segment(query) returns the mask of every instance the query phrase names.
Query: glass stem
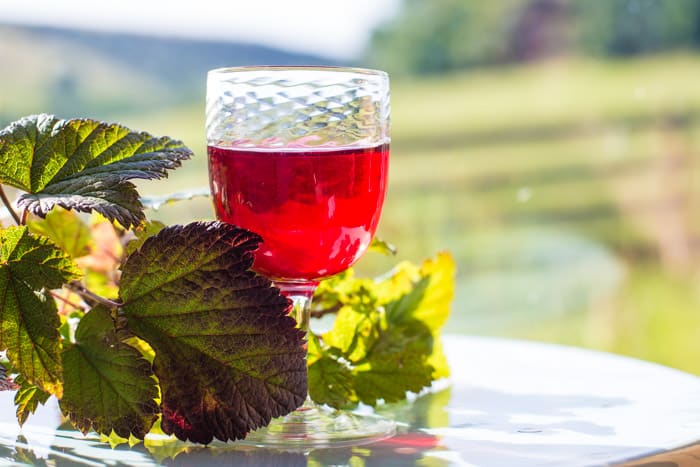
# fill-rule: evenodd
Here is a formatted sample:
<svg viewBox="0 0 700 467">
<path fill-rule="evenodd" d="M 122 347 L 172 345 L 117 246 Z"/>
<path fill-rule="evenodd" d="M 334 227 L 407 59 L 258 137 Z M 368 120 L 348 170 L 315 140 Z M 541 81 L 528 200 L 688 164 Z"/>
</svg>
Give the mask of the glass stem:
<svg viewBox="0 0 700 467">
<path fill-rule="evenodd" d="M 310 307 L 313 294 L 319 282 L 293 282 L 275 281 L 275 285 L 279 288 L 284 295 L 292 301 L 292 307 L 291 314 L 297 322 L 297 327 L 302 330 L 307 338 L 310 331 Z M 313 404 L 307 392 L 306 402 L 296 411 L 303 411 Z M 304 344 L 304 351 L 308 350 L 306 341 Z"/>
<path fill-rule="evenodd" d="M 376 417 L 343 412 L 313 402 L 308 394 L 302 405 L 287 415 L 273 420 L 268 426 L 248 434 L 244 443 L 256 446 L 266 446 L 284 449 L 291 447 L 295 450 L 302 448 L 305 452 L 314 448 L 352 446 L 381 440 L 394 435 L 396 431 L 396 425 L 392 422 Z M 298 327 L 308 335 L 309 330 L 310 305 L 315 288 L 318 284 L 314 282 L 296 282 L 274 281 L 276 285 L 286 297 L 292 301 L 291 315 L 296 319 Z"/>
<path fill-rule="evenodd" d="M 292 282 L 278 281 L 274 283 L 281 291 L 284 295 L 292 301 L 292 309 L 291 313 L 297 322 L 297 326 L 306 333 L 309 333 L 310 307 L 313 295 L 318 283 L 313 281 L 305 282 Z"/>
</svg>

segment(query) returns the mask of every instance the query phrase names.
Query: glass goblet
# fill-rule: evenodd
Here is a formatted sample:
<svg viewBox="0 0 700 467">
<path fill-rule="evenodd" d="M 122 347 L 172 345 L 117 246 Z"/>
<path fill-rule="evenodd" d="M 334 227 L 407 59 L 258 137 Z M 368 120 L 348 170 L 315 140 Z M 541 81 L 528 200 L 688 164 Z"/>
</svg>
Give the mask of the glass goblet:
<svg viewBox="0 0 700 467">
<path fill-rule="evenodd" d="M 386 192 L 389 157 L 389 131 L 390 109 L 388 75 L 382 71 L 339 67 L 285 67 L 262 66 L 215 69 L 208 73 L 206 121 L 210 184 L 217 218 L 261 234 L 263 241 L 255 256 L 253 270 L 270 278 L 293 303 L 293 312 L 300 328 L 308 332 L 310 301 L 319 280 L 341 272 L 353 265 L 369 247 L 378 225 Z M 245 442 L 282 447 L 311 447 L 361 444 L 391 436 L 395 430 L 393 422 L 373 416 L 363 416 L 316 405 L 308 397 L 306 403 L 295 411 L 248 435 Z"/>
</svg>

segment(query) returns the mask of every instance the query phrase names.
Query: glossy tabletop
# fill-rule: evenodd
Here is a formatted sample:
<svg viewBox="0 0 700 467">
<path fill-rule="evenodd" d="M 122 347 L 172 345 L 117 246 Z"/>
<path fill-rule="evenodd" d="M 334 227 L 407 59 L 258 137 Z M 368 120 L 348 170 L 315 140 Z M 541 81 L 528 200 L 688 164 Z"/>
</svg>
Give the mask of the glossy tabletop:
<svg viewBox="0 0 700 467">
<path fill-rule="evenodd" d="M 500 339 L 447 336 L 444 341 L 453 376 L 409 402 L 382 407 L 378 412 L 399 422 L 399 435 L 379 443 L 351 448 L 317 450 L 309 452 L 280 452 L 232 443 L 216 443 L 208 447 L 190 445 L 155 436 L 150 437 L 145 445 L 111 447 L 94 436 L 86 437 L 62 426 L 55 401 L 51 401 L 29 420 L 22 431 L 15 423 L 11 392 L 0 393 L 0 465 L 38 464 L 59 465 L 300 465 L 390 465 L 547 466 L 588 466 L 617 464 L 661 453 L 697 442 L 700 438 L 700 378 L 657 365 L 603 353 L 552 345 Z"/>
</svg>

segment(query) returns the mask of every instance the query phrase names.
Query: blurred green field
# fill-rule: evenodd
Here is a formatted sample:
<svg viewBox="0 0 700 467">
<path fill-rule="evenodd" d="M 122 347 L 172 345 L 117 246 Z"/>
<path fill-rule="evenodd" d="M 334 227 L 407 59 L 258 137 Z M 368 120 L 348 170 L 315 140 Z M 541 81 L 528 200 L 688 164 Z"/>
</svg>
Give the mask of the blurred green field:
<svg viewBox="0 0 700 467">
<path fill-rule="evenodd" d="M 700 374 L 700 290 L 697 278 L 700 194 L 697 185 L 700 138 L 700 88 L 696 84 L 700 71 L 700 56 L 675 54 L 612 63 L 570 59 L 522 67 L 496 68 L 442 77 L 392 83 L 392 160 L 389 191 L 379 235 L 399 246 L 399 259 L 418 261 L 443 249 L 451 250 L 459 265 L 458 291 L 448 331 L 529 338 L 603 349 L 656 361 Z M 203 104 L 145 114 L 114 116 L 129 125 L 182 138 L 198 155 L 168 180 L 142 186 L 146 194 L 163 193 L 206 185 L 206 160 L 203 133 Z M 173 223 L 213 216 L 207 199 L 168 206 L 151 215 Z M 398 260 L 369 255 L 358 267 L 365 274 L 377 274 Z"/>
</svg>

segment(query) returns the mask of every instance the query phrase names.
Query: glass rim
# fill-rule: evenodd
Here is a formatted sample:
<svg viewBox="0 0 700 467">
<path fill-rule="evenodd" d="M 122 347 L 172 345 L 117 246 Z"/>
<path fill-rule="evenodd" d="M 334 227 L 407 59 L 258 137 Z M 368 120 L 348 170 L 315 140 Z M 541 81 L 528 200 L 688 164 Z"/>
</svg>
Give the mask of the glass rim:
<svg viewBox="0 0 700 467">
<path fill-rule="evenodd" d="M 388 72 L 376 69 L 359 67 L 327 65 L 246 65 L 244 66 L 236 66 L 215 68 L 208 71 L 206 75 L 211 76 L 224 75 L 236 73 L 263 71 L 275 72 L 282 71 L 318 71 L 334 73 L 347 73 L 385 78 L 388 78 Z"/>
</svg>

